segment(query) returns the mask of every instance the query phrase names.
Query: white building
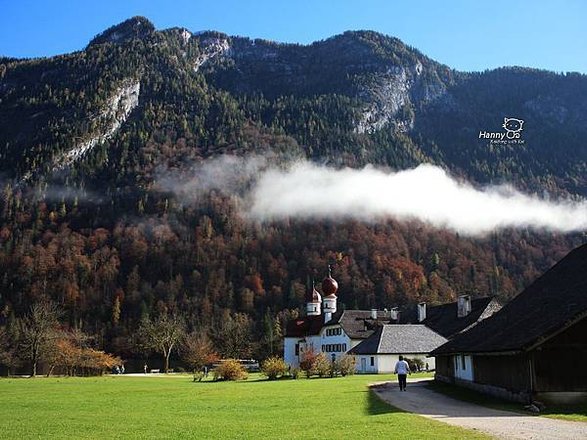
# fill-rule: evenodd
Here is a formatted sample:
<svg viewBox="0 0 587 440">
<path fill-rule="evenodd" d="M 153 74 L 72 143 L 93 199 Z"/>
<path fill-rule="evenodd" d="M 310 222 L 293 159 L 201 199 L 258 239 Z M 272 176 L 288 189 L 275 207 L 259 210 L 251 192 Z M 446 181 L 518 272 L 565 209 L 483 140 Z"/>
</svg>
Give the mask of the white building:
<svg viewBox="0 0 587 440">
<path fill-rule="evenodd" d="M 467 295 L 459 297 L 458 302 L 429 307 L 424 303 L 419 303 L 417 309 L 400 314 L 395 308 L 390 311 L 368 310 L 338 310 L 337 298 L 338 284 L 332 277 L 330 272 L 321 284 L 322 296 L 313 285 L 306 295 L 306 316 L 291 320 L 287 325 L 284 340 L 284 359 L 287 364 L 298 368 L 305 352 L 325 353 L 329 359 L 337 359 L 347 353 L 355 355 L 357 360 L 356 368 L 357 372 L 374 373 L 391 373 L 400 354 L 408 358 L 419 358 L 431 370 L 435 369 L 435 358 L 426 358 L 429 353 L 463 330 L 471 328 L 497 311 L 501 306 L 492 298 L 481 298 L 473 300 Z M 466 367 L 457 373 L 462 377 L 471 370 Z"/>
<path fill-rule="evenodd" d="M 381 326 L 369 337 L 350 350 L 349 354 L 355 355 L 357 362 L 357 371 L 363 373 L 393 373 L 400 355 L 410 359 L 419 359 L 427 370 L 435 370 L 435 359 L 427 357 L 430 352 L 447 342 L 447 339 L 422 324 L 386 324 Z"/>
<path fill-rule="evenodd" d="M 332 277 L 329 270 L 329 275 L 322 281 L 322 290 L 324 299 L 313 286 L 306 296 L 306 316 L 288 322 L 284 339 L 284 359 L 287 364 L 298 368 L 304 352 L 311 351 L 316 353 L 323 352 L 331 359 L 337 359 L 371 335 L 384 323 L 389 323 L 392 318 L 392 312 L 373 310 L 369 311 L 357 310 L 338 310 L 337 297 L 338 284 Z"/>
</svg>

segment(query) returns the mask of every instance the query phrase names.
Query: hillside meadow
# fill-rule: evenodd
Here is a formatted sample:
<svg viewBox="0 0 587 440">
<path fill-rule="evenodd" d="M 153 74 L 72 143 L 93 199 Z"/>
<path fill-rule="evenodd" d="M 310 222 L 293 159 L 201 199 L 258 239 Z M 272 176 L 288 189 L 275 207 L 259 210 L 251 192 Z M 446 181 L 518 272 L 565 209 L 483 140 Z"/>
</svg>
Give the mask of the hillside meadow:
<svg viewBox="0 0 587 440">
<path fill-rule="evenodd" d="M 255 375 L 242 382 L 218 382 L 206 381 L 195 384 L 186 374 L 153 377 L 108 376 L 93 378 L 72 378 L 0 379 L 0 438 L 75 438 L 79 439 L 102 438 L 149 439 L 154 438 L 193 439 L 257 439 L 264 438 L 299 439 L 322 438 L 417 439 L 433 438 L 438 439 L 487 438 L 482 435 L 402 412 L 382 402 L 366 387 L 369 383 L 389 379 L 389 376 L 363 375 L 331 379 L 307 379 L 268 381 Z"/>
</svg>

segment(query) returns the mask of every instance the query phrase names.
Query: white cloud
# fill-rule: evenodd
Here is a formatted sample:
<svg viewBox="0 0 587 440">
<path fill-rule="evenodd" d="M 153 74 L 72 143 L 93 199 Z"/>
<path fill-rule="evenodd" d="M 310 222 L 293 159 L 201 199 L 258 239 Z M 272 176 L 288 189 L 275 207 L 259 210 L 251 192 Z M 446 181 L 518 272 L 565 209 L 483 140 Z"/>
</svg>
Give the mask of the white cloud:
<svg viewBox="0 0 587 440">
<path fill-rule="evenodd" d="M 238 197 L 242 215 L 252 221 L 276 221 L 288 218 L 313 219 L 357 219 L 367 221 L 376 221 L 387 218 L 406 220 L 416 219 L 440 228 L 446 228 L 466 235 L 480 235 L 503 228 L 529 228 L 565 232 L 587 230 L 587 201 L 552 201 L 525 194 L 505 185 L 477 188 L 470 184 L 457 181 L 439 167 L 424 164 L 412 169 L 395 172 L 384 171 L 370 166 L 360 169 L 338 169 L 304 161 L 278 167 L 276 157 L 251 156 L 247 158 L 223 156 L 196 165 L 181 177 L 166 170 L 157 181 L 161 189 L 176 192 L 184 200 L 195 200 L 204 192 L 213 189 Z"/>
<path fill-rule="evenodd" d="M 260 220 L 275 220 L 289 217 L 342 219 L 351 218 L 373 221 L 379 218 L 417 219 L 441 228 L 445 228 L 471 235 L 483 234 L 501 228 L 527 227 L 565 232 L 587 229 L 587 202 L 553 202 L 526 195 L 508 186 L 495 186 L 478 189 L 469 184 L 459 182 L 450 176 L 442 169 L 431 165 L 421 165 L 416 168 L 393 173 L 369 167 L 362 169 L 335 169 L 304 162 L 297 164 L 286 170 L 268 169 L 259 176 L 249 196 L 248 216 Z"/>
</svg>

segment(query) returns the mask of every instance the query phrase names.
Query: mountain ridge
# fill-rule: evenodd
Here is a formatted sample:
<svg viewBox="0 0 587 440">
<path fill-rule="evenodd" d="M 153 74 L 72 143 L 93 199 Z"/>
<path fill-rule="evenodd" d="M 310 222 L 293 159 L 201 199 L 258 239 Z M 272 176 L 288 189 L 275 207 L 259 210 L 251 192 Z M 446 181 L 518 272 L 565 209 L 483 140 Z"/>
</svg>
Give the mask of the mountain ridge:
<svg viewBox="0 0 587 440">
<path fill-rule="evenodd" d="M 465 237 L 421 223 L 382 219 L 377 222 L 291 220 L 257 224 L 242 217 L 235 196 L 212 184 L 204 191 L 188 186 L 186 195 L 172 189 L 176 180 L 189 180 L 217 157 L 263 157 L 276 167 L 300 158 L 337 168 L 374 166 L 398 171 L 430 162 L 476 187 L 503 182 L 545 197 L 584 198 L 587 194 L 587 125 L 587 76 L 510 68 L 475 73 L 454 71 L 393 38 L 369 31 L 354 31 L 307 45 L 284 44 L 231 36 L 212 31 L 194 34 L 181 27 L 158 31 L 138 17 L 98 34 L 83 50 L 50 58 L 0 61 L 0 270 L 0 324 L 25 313 L 29 305 L 47 295 L 64 309 L 65 324 L 100 335 L 109 351 L 127 355 L 139 320 L 167 313 L 183 313 L 192 326 L 213 332 L 238 314 L 259 341 L 267 320 L 282 322 L 301 311 L 307 277 L 319 278 L 330 263 L 340 284 L 341 303 L 353 308 L 384 308 L 423 301 L 438 303 L 454 300 L 457 294 L 498 295 L 506 300 L 585 238 L 581 233 L 567 235 L 521 228 L 499 231 L 480 237 Z M 524 120 L 519 143 L 494 143 L 478 137 L 480 132 L 504 134 L 504 117 Z M 248 185 L 237 172 L 232 181 L 239 187 Z"/>
</svg>

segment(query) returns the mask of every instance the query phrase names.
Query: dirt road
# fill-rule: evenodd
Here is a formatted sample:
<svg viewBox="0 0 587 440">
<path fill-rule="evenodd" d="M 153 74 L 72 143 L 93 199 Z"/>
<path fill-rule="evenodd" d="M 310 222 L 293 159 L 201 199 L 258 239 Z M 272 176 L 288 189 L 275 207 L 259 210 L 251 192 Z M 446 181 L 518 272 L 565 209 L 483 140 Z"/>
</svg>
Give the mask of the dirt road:
<svg viewBox="0 0 587 440">
<path fill-rule="evenodd" d="M 400 392 L 396 383 L 389 383 L 374 387 L 376 393 L 385 401 L 395 407 L 449 424 L 483 432 L 501 439 L 525 439 L 540 440 L 587 439 L 587 423 L 557 420 L 493 409 L 454 399 L 433 391 L 425 386 L 428 381 L 408 382 L 407 392 Z"/>
</svg>

